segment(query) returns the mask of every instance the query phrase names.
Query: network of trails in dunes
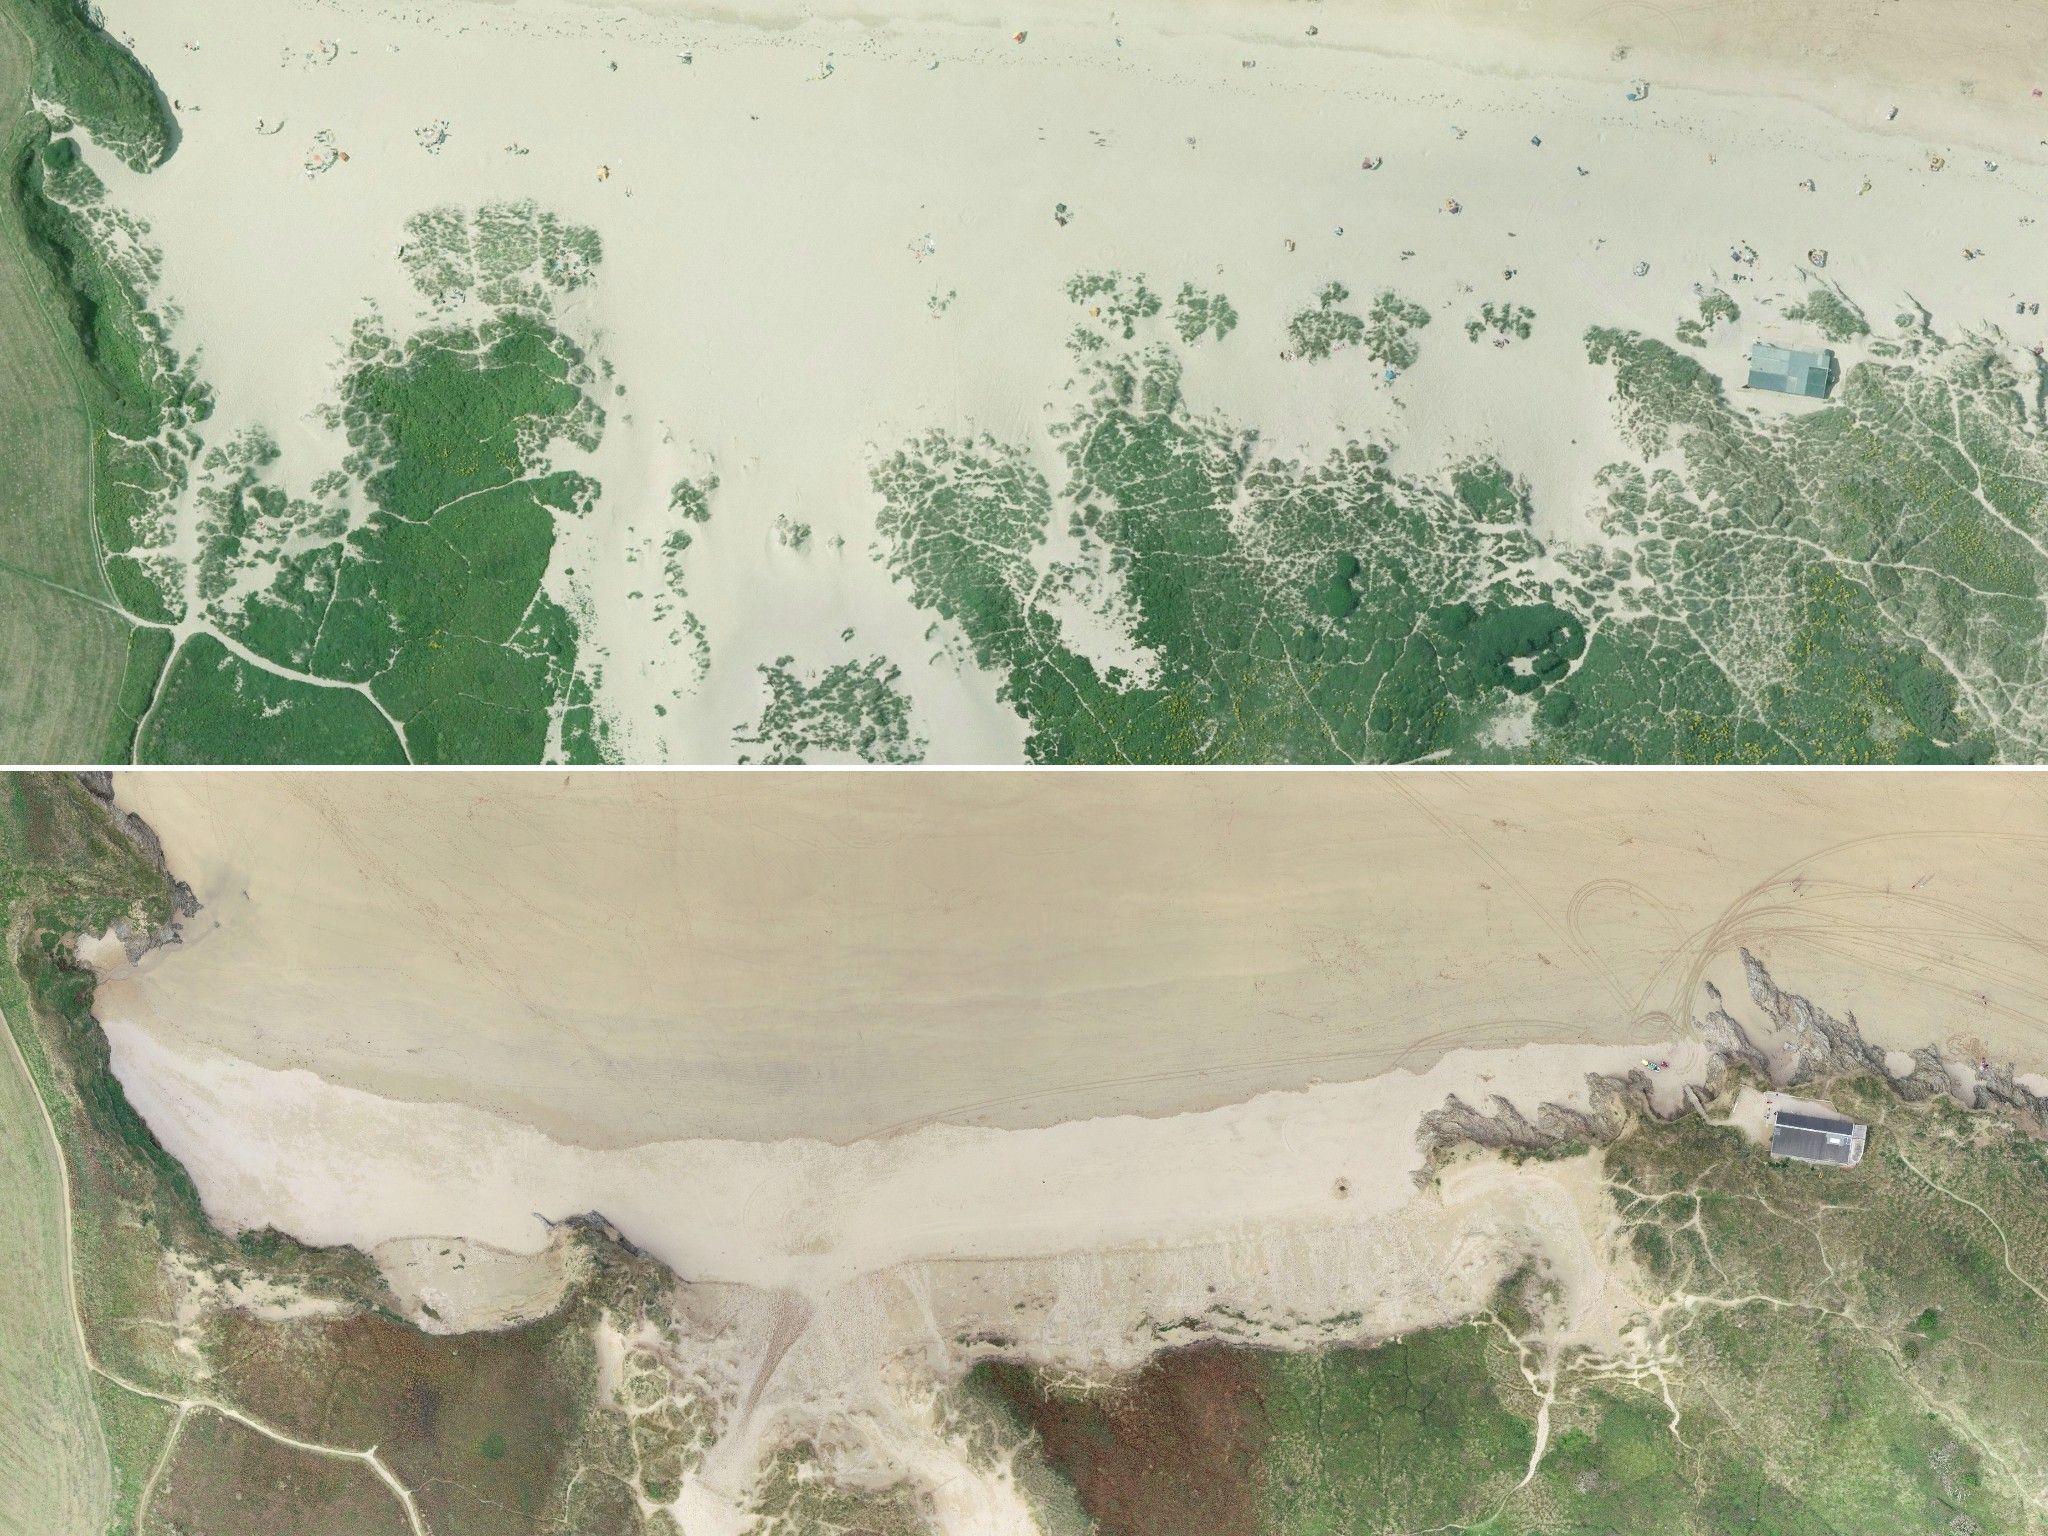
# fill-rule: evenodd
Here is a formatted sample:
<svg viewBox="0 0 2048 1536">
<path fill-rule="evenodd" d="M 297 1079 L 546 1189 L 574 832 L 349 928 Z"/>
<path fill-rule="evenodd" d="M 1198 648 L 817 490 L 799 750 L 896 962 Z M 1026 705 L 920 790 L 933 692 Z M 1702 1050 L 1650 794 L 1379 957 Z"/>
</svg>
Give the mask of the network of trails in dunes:
<svg viewBox="0 0 2048 1536">
<path fill-rule="evenodd" d="M 932 1123 L 842 1143 L 763 1128 L 752 1136 L 582 1148 L 488 1109 L 367 1092 L 304 1065 L 273 1068 L 121 1013 L 73 951 L 111 975 L 149 943 L 188 933 L 143 967 L 203 959 L 208 892 L 180 893 L 154 855 L 290 816 L 259 792 L 153 828 L 71 780 L 16 778 L 0 826 L 12 870 L 8 1026 L 38 1074 L 71 1170 L 80 1323 L 100 1380 L 123 1528 L 342 1531 L 987 1536 L 1476 1528 L 1521 1533 L 2042 1529 L 2048 1429 L 2034 1382 L 2048 1302 L 2040 1261 L 2048 1081 L 1980 1042 L 1929 1042 L 1967 1003 L 1896 983 L 1848 1014 L 1780 984 L 1809 960 L 1747 952 L 1651 1046 L 1554 1043 L 1454 1051 L 1429 1067 L 1194 1108 L 1003 1127 Z M 1856 844 L 1826 817 L 1860 815 L 1864 839 L 1954 837 L 1988 809 L 1939 777 L 1897 776 L 1850 809 L 1839 776 L 1713 778 L 1682 814 L 1745 815 L 1778 840 Z M 1914 908 L 1944 877 L 1933 870 L 1891 886 L 1893 934 L 1948 951 L 1950 976 L 1976 980 L 1994 923 L 1980 900 Z M 1772 1109 L 1829 1107 L 1869 1124 L 1867 1156 L 1850 1169 L 1773 1162 L 1763 1148 Z M 1498 818 L 1450 778 L 1439 800 L 1377 815 L 1499 834 L 1486 883 L 1531 882 Z M 490 824 L 495 781 L 469 777 L 413 821 Z M 833 839 L 798 813 L 753 828 L 753 840 L 831 858 Z M 2017 841 L 2035 821 L 2026 781 L 1983 773 Z M 979 775 L 959 786 L 1000 823 L 1017 781 Z M 1020 831 L 982 855 L 984 879 L 1030 863 Z M 2009 882 L 1997 919 L 2027 929 L 2041 896 Z M 1213 818 L 1285 847 L 1270 821 L 1240 803 Z M 557 838 L 536 793 L 520 808 L 536 842 Z M 846 815 L 841 850 L 874 818 Z"/>
<path fill-rule="evenodd" d="M 48 536 L 96 553 L 69 624 L 103 626 L 99 650 L 10 685 L 17 758 L 60 756 L 59 713 L 115 757 L 178 761 L 1325 761 L 1911 762 L 2041 758 L 2048 461 L 2042 438 L 2043 123 L 2027 63 L 2040 5 L 1715 6 L 1170 5 L 849 11 L 289 2 L 268 7 L 111 5 L 96 55 L 70 29 L 9 193 L 81 338 L 65 368 L 106 401 L 92 477 L 37 504 Z M 1827 403 L 1746 387 L 1756 341 L 1834 351 Z M 162 101 L 93 90 L 141 61 Z M 65 0 L 8 0 L 27 21 L 75 15 Z"/>
</svg>

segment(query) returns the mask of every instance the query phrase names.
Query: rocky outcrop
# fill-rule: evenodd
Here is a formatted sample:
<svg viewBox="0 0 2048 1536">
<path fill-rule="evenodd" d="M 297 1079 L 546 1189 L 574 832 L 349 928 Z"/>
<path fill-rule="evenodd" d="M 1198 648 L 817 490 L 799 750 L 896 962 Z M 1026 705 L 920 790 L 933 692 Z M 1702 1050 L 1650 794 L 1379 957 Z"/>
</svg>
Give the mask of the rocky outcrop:
<svg viewBox="0 0 2048 1536">
<path fill-rule="evenodd" d="M 169 887 L 174 914 L 173 922 L 162 932 L 149 935 L 120 934 L 132 963 L 151 949 L 177 941 L 176 923 L 196 915 L 200 906 L 190 887 L 170 874 L 160 837 L 139 815 L 121 810 L 115 800 L 112 772 L 95 770 L 79 772 L 76 777 L 84 789 L 107 808 L 111 822 L 142 854 L 151 866 L 163 874 Z"/>
<path fill-rule="evenodd" d="M 1449 1158 L 1466 1146 L 1541 1154 L 1611 1142 L 1639 1117 L 1667 1120 L 1703 1110 L 1743 1080 L 1812 1092 L 1839 1078 L 1864 1075 L 1881 1081 L 1904 1102 L 1919 1103 L 1943 1094 L 1971 1111 L 2008 1111 L 2031 1135 L 2048 1135 L 2048 1099 L 2019 1083 L 2011 1064 L 1951 1064 L 1933 1044 L 1910 1051 L 1912 1068 L 1903 1074 L 1891 1070 L 1891 1052 L 1863 1038 L 1853 1013 L 1839 1019 L 1809 1000 L 1780 988 L 1761 961 L 1745 949 L 1740 952 L 1751 1000 L 1775 1028 L 1783 1047 L 1767 1051 L 1725 1006 L 1719 990 L 1704 982 L 1710 1006 L 1696 1024 L 1711 1056 L 1703 1081 L 1687 1086 L 1681 1103 L 1668 1112 L 1658 1109 L 1647 1073 L 1589 1074 L 1587 1108 L 1545 1102 L 1531 1115 L 1497 1094 L 1480 1109 L 1454 1095 L 1423 1117 L 1418 1137 L 1426 1158 L 1416 1179 L 1426 1185 Z"/>
<path fill-rule="evenodd" d="M 1469 1104 L 1456 1094 L 1449 1096 L 1442 1107 L 1423 1116 L 1418 1135 L 1427 1158 L 1418 1180 L 1424 1183 L 1442 1161 L 1461 1146 L 1472 1145 L 1497 1150 L 1552 1151 L 1578 1144 L 1592 1146 L 1612 1140 L 1639 1114 L 1656 1114 L 1648 1076 L 1639 1070 L 1620 1075 L 1589 1075 L 1586 1108 L 1547 1102 L 1538 1107 L 1533 1118 L 1503 1096 L 1490 1096 L 1484 1109 Z"/>
</svg>

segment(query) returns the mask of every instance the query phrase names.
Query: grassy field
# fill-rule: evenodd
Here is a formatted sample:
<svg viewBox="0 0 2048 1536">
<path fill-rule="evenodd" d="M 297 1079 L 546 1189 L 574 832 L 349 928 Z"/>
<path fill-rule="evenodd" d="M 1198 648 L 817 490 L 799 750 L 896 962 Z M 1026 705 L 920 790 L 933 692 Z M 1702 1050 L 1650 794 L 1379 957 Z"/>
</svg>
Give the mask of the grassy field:
<svg viewBox="0 0 2048 1536">
<path fill-rule="evenodd" d="M 4 165 L 6 196 L 0 198 L 0 443 L 0 508 L 6 535 L 0 546 L 0 668 L 10 679 L 0 696 L 0 758 L 17 761 L 98 760 L 117 715 L 133 626 L 112 607 L 95 549 L 91 506 L 93 417 L 77 365 L 75 336 L 65 325 L 45 267 L 31 249 L 14 194 L 19 162 L 34 150 L 41 129 L 27 111 L 35 52 L 20 0 L 0 0 L 0 165 Z"/>
<path fill-rule="evenodd" d="M 99 1531 L 106 1525 L 111 1500 L 108 1463 L 85 1365 L 77 1347 L 64 1280 L 62 1194 L 58 1167 L 30 1081 L 12 1048 L 0 1050 L 0 1249 L 8 1258 L 7 1284 L 0 1291 L 0 1533 L 10 1536 Z M 0 1008 L 11 1025 L 23 1002 L 10 971 L 0 971 Z"/>
</svg>

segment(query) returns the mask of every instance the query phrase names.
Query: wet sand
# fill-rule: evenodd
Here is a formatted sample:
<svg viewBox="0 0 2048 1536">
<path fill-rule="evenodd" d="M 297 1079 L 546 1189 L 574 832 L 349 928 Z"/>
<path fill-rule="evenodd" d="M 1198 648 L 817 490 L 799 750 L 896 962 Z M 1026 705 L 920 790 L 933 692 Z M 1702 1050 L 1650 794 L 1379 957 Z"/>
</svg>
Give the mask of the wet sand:
<svg viewBox="0 0 2048 1536">
<path fill-rule="evenodd" d="M 936 1122 L 1016 1128 L 1115 1113 L 1157 1115 L 1236 1102 L 1258 1092 L 1425 1068 L 1457 1047 L 1646 1043 L 1683 1036 L 1708 976 L 1738 996 L 1737 950 L 1749 946 L 1788 988 L 1854 1014 L 1871 1039 L 2048 1066 L 2044 780 L 1991 772 L 1963 775 L 1796 774 L 627 776 L 123 775 L 116 794 L 154 826 L 204 907 L 185 944 L 111 970 L 100 1013 L 177 1046 L 292 1069 L 396 1099 L 473 1105 L 591 1148 L 691 1137 L 857 1140 Z"/>
</svg>

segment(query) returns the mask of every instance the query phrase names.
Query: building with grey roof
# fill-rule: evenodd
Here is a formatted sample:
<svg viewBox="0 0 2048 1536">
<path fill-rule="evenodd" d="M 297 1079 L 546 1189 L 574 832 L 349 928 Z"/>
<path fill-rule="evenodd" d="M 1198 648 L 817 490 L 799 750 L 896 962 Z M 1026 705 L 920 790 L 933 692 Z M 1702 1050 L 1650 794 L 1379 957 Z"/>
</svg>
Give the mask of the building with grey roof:
<svg viewBox="0 0 2048 1536">
<path fill-rule="evenodd" d="M 1748 386 L 1816 399 L 1826 399 L 1834 378 L 1835 356 L 1831 349 L 1810 350 L 1792 349 L 1758 341 L 1750 348 Z"/>
<path fill-rule="evenodd" d="M 1771 1139 L 1771 1155 L 1810 1163 L 1839 1166 L 1853 1166 L 1862 1160 L 1868 1130 L 1865 1125 L 1827 1116 L 1783 1110 L 1773 1116 Z"/>
</svg>

